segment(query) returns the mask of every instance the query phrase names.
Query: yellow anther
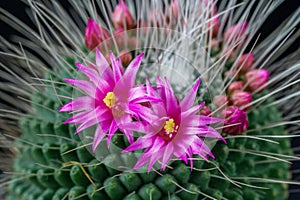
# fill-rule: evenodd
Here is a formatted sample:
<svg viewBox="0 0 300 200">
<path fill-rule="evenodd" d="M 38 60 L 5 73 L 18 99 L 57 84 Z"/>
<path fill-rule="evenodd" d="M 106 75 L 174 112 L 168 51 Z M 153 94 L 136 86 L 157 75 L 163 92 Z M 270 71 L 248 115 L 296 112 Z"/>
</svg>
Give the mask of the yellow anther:
<svg viewBox="0 0 300 200">
<path fill-rule="evenodd" d="M 115 103 L 116 101 L 116 97 L 114 93 L 112 92 L 108 92 L 106 96 L 103 100 L 107 107 L 111 108 Z"/>
<path fill-rule="evenodd" d="M 169 134 L 170 133 L 174 131 L 175 123 L 174 124 L 174 120 L 175 119 L 171 118 L 165 122 L 165 127 L 164 125 L 165 132 Z"/>
</svg>

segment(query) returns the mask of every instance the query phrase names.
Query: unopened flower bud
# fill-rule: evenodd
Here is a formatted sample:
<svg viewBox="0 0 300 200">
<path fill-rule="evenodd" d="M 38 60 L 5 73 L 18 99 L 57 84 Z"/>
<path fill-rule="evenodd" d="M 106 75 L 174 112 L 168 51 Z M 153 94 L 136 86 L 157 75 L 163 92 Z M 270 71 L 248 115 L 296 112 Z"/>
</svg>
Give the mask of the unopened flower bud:
<svg viewBox="0 0 300 200">
<path fill-rule="evenodd" d="M 232 40 L 234 38 L 239 37 L 237 38 L 242 38 L 246 33 L 246 31 L 248 27 L 248 23 L 246 22 L 241 22 L 243 23 L 239 23 L 232 26 L 226 31 L 224 35 L 224 39 L 225 41 Z"/>
<path fill-rule="evenodd" d="M 237 81 L 230 83 L 227 90 L 229 94 L 231 94 L 236 91 L 239 91 L 243 89 L 243 82 L 241 81 Z"/>
<path fill-rule="evenodd" d="M 88 21 L 85 32 L 85 44 L 88 49 L 91 50 L 95 49 L 99 44 L 105 40 L 110 37 L 110 35 L 105 28 L 101 27 L 93 20 L 89 18 Z"/>
<path fill-rule="evenodd" d="M 127 52 L 129 51 L 122 50 L 120 53 L 119 57 L 120 57 L 122 65 L 125 67 L 128 66 L 128 65 L 131 61 L 132 60 L 132 56 L 131 53 Z"/>
<path fill-rule="evenodd" d="M 226 105 L 227 105 L 228 101 L 228 97 L 225 95 L 217 95 L 219 96 L 215 96 L 213 99 L 213 103 L 216 107 L 220 108 L 218 107 L 222 107 Z"/>
<path fill-rule="evenodd" d="M 270 74 L 268 70 L 263 69 L 260 69 L 256 70 L 252 70 L 246 73 L 245 76 L 245 82 L 247 86 L 247 89 L 251 91 L 252 92 L 257 91 L 255 92 L 259 92 L 258 93 L 263 91 L 265 87 L 264 86 L 268 81 L 269 80 L 269 76 Z"/>
<path fill-rule="evenodd" d="M 230 106 L 228 107 L 222 111 L 221 116 L 226 119 L 225 120 L 224 126 L 226 126 L 223 130 L 223 132 L 229 134 L 238 135 L 246 131 L 248 127 L 248 119 L 245 111 L 239 109 L 235 106 Z"/>
<path fill-rule="evenodd" d="M 246 110 L 245 111 L 249 109 L 251 107 L 248 104 L 252 102 L 252 97 L 250 93 L 249 92 L 239 91 L 235 91 L 231 96 L 231 103 L 237 107 L 242 110 Z"/>
<path fill-rule="evenodd" d="M 204 106 L 200 111 L 200 115 L 202 115 L 207 116 L 211 114 L 212 112 L 210 108 L 206 106 Z"/>
<path fill-rule="evenodd" d="M 129 10 L 125 2 L 124 1 L 120 1 L 115 8 L 114 12 L 112 14 L 112 20 L 114 24 L 115 27 L 121 27 L 125 29 L 126 26 L 126 29 L 131 29 L 135 27 L 135 23 L 134 19 Z"/>
<path fill-rule="evenodd" d="M 238 67 L 240 68 L 240 72 L 242 73 L 246 73 L 253 65 L 254 61 L 254 54 L 252 53 L 247 53 L 249 54 L 244 54 L 239 58 L 238 63 Z"/>
<path fill-rule="evenodd" d="M 209 31 L 213 32 L 212 33 L 212 36 L 215 37 L 217 36 L 219 29 L 220 25 L 219 22 L 219 18 L 218 16 L 214 16 L 210 22 L 209 20 L 207 27 L 208 25 Z"/>
</svg>

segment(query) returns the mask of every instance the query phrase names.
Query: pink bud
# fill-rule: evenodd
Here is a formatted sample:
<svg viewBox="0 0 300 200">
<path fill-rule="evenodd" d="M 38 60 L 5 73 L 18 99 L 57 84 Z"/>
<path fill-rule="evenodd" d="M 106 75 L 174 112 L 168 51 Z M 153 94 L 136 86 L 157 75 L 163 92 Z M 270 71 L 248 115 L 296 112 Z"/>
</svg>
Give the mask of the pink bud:
<svg viewBox="0 0 300 200">
<path fill-rule="evenodd" d="M 252 102 L 252 97 L 250 93 L 249 92 L 239 91 L 235 91 L 231 96 L 231 103 L 237 107 L 242 110 L 246 110 L 245 111 L 249 109 L 251 107 L 249 106 L 245 106 L 248 104 Z"/>
<path fill-rule="evenodd" d="M 252 53 L 247 53 L 249 54 L 244 54 L 239 58 L 238 63 L 238 67 L 242 69 L 240 71 L 241 73 L 245 73 L 253 66 L 254 60 L 254 54 Z"/>
<path fill-rule="evenodd" d="M 132 15 L 131 14 L 125 2 L 124 1 L 120 1 L 115 8 L 114 12 L 112 14 L 112 20 L 114 24 L 115 27 L 120 27 L 124 28 L 131 29 L 135 27 L 135 22 Z"/>
<path fill-rule="evenodd" d="M 229 106 L 221 112 L 221 116 L 225 118 L 225 121 L 224 126 L 228 126 L 223 129 L 223 132 L 229 134 L 238 135 L 246 131 L 248 127 L 248 119 L 245 111 L 243 111 L 234 106 Z"/>
<path fill-rule="evenodd" d="M 210 108 L 206 106 L 204 106 L 200 111 L 200 115 L 202 115 L 207 116 L 211 114 L 212 112 Z"/>
<path fill-rule="evenodd" d="M 268 70 L 263 69 L 259 69 L 257 70 L 252 70 L 246 73 L 245 76 L 245 82 L 247 86 L 247 90 L 248 89 L 252 92 L 256 91 L 258 93 L 263 91 L 265 87 L 264 85 L 268 82 L 270 73 L 269 72 Z M 258 91 L 255 90 L 259 89 Z"/>
<path fill-rule="evenodd" d="M 233 38 L 239 37 L 239 38 L 243 37 L 246 33 L 246 31 L 248 27 L 248 23 L 246 22 L 241 22 L 243 23 L 239 23 L 232 26 L 225 32 L 224 36 L 224 40 L 227 41 Z"/>
<path fill-rule="evenodd" d="M 215 96 L 213 99 L 213 103 L 216 107 L 220 108 L 218 107 L 223 107 L 227 105 L 228 101 L 228 97 L 225 95 L 217 95 L 219 96 Z"/>
<path fill-rule="evenodd" d="M 86 47 L 90 50 L 92 50 L 105 40 L 110 37 L 110 35 L 105 28 L 101 27 L 93 20 L 89 18 L 87 24 L 85 32 L 85 41 Z"/>
<path fill-rule="evenodd" d="M 215 37 L 217 36 L 219 29 L 220 24 L 219 23 L 219 18 L 218 16 L 214 16 L 211 21 L 209 21 L 207 25 L 210 31 L 212 31 L 212 36 Z"/>
<path fill-rule="evenodd" d="M 132 58 L 132 57 L 131 53 L 127 52 L 129 51 L 122 50 L 120 53 L 119 57 L 120 57 L 122 65 L 125 67 L 125 66 L 129 66 L 127 65 L 131 62 Z"/>
<path fill-rule="evenodd" d="M 241 81 L 237 81 L 230 83 L 227 90 L 229 94 L 231 94 L 235 91 L 239 91 L 243 89 L 243 82 Z"/>
</svg>

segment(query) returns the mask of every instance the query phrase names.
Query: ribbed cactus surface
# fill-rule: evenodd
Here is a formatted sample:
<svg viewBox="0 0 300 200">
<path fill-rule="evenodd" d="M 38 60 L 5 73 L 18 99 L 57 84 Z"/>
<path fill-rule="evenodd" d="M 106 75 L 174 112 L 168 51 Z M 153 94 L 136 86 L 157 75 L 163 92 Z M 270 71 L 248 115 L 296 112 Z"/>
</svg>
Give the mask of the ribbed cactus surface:
<svg viewBox="0 0 300 200">
<path fill-rule="evenodd" d="M 78 135 L 74 135 L 75 126 L 62 124 L 68 118 L 68 114 L 56 112 L 69 99 L 57 98 L 57 94 L 64 96 L 72 96 L 72 87 L 60 84 L 49 84 L 43 91 L 32 96 L 33 113 L 21 118 L 20 125 L 24 133 L 16 143 L 19 154 L 14 163 L 14 170 L 15 174 L 10 185 L 7 200 L 21 199 L 26 200 L 59 200 L 63 199 L 122 200 L 156 200 L 163 199 L 180 200 L 212 199 L 245 200 L 282 200 L 287 198 L 288 193 L 286 184 L 276 183 L 276 180 L 288 180 L 290 175 L 288 164 L 273 158 L 280 153 L 287 155 L 291 154 L 289 139 L 273 139 L 276 143 L 272 143 L 254 137 L 261 135 L 287 135 L 283 127 L 263 128 L 272 122 L 281 121 L 281 117 L 276 107 L 263 107 L 273 100 L 269 99 L 248 114 L 250 127 L 248 135 L 234 136 L 227 138 L 227 144 L 217 143 L 213 150 L 216 159 L 210 162 L 202 161 L 194 161 L 194 169 L 192 170 L 181 161 L 174 161 L 167 170 L 147 173 L 137 173 L 130 171 L 118 171 L 107 166 L 94 158 L 82 144 Z M 129 158 L 125 156 L 114 155 L 112 151 L 109 157 L 111 162 L 117 162 L 121 165 L 125 165 Z M 63 82 L 52 72 L 48 72 L 46 78 L 56 81 Z M 113 140 L 115 144 L 123 142 L 121 136 L 116 136 Z M 64 74 L 59 74 L 64 78 Z"/>
</svg>

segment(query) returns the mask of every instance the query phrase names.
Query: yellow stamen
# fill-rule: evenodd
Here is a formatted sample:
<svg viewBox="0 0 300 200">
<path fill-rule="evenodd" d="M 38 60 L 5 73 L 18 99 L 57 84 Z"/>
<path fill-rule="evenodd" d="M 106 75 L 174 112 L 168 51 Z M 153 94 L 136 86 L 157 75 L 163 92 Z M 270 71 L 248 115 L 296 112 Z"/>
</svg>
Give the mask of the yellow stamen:
<svg viewBox="0 0 300 200">
<path fill-rule="evenodd" d="M 164 128 L 166 133 L 170 133 L 174 131 L 175 123 L 174 124 L 174 120 L 175 119 L 171 118 L 165 122 L 165 124 Z"/>
<path fill-rule="evenodd" d="M 103 100 L 107 107 L 111 108 L 115 103 L 116 101 L 116 97 L 114 93 L 112 92 L 108 92 L 106 96 Z"/>
</svg>

